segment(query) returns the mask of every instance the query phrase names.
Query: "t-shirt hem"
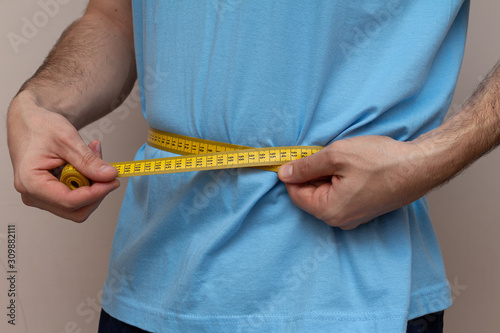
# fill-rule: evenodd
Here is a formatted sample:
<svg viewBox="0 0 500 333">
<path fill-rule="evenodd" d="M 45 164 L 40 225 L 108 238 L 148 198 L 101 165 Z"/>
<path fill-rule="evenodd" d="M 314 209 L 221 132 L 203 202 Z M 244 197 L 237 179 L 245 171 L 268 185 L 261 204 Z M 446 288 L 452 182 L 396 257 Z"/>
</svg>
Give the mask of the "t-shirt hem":
<svg viewBox="0 0 500 333">
<path fill-rule="evenodd" d="M 233 315 L 195 315 L 166 312 L 161 312 L 129 300 L 125 301 L 105 292 L 106 303 L 102 305 L 104 310 L 117 319 L 150 332 L 232 332 L 288 332 L 292 331 L 303 332 L 336 332 L 340 333 L 373 332 L 403 332 L 406 327 L 407 317 L 407 310 L 384 310 L 373 312 L 347 313 L 340 312 L 273 314 Z"/>
<path fill-rule="evenodd" d="M 448 308 L 452 305 L 452 300 L 451 289 L 447 280 L 446 282 L 436 285 L 418 290 L 412 293 L 411 298 L 408 320 L 414 319 L 428 314 L 444 310 Z"/>
</svg>

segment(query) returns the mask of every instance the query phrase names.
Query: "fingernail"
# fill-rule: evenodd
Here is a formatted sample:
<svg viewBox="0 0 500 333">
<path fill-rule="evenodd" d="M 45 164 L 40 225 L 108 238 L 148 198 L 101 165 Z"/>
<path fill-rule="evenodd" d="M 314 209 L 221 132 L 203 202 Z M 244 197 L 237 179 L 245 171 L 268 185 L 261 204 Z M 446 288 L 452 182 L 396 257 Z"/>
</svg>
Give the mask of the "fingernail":
<svg viewBox="0 0 500 333">
<path fill-rule="evenodd" d="M 282 177 L 287 178 L 291 177 L 293 172 L 293 165 L 285 165 L 281 167 L 281 172 L 280 172 Z"/>
<path fill-rule="evenodd" d="M 100 173 L 108 173 L 112 171 L 114 172 L 116 170 L 113 166 L 109 165 L 102 165 L 100 169 Z"/>
<path fill-rule="evenodd" d="M 99 152 L 99 154 L 102 154 L 102 151 L 101 142 L 99 141 L 97 142 L 95 147 L 97 152 Z"/>
</svg>

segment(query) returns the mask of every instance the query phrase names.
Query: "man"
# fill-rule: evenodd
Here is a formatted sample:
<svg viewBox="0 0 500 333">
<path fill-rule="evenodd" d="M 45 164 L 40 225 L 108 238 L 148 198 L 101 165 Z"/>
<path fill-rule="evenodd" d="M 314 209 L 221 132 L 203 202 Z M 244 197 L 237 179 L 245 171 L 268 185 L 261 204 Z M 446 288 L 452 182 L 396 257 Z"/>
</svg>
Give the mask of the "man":
<svg viewBox="0 0 500 333">
<path fill-rule="evenodd" d="M 8 117 L 8 140 L 15 173 L 15 186 L 26 203 L 78 222 L 85 221 L 107 194 L 119 186 L 115 169 L 101 159 L 100 142 L 94 141 L 86 147 L 76 130 L 105 114 L 130 91 L 137 74 L 144 113 L 150 127 L 188 136 L 256 147 L 299 145 L 322 145 L 327 147 L 311 157 L 287 164 L 276 174 L 259 170 L 213 171 L 133 178 L 129 181 L 110 256 L 110 269 L 120 274 L 120 289 L 109 280 L 104 287 L 101 327 L 102 332 L 123 331 L 240 332 L 442 332 L 442 311 L 452 303 L 437 242 L 422 195 L 450 178 L 499 143 L 498 70 L 494 70 L 460 112 L 439 127 L 451 100 L 463 54 L 469 2 L 387 1 L 232 1 L 91 1 L 83 18 L 67 29 L 40 69 L 27 81 L 11 104 Z M 92 186 L 70 191 L 49 172 L 68 161 L 94 182 Z M 168 157 L 172 154 L 145 145 L 137 152 L 136 159 Z M 147 85 L 155 75 L 162 75 L 162 85 Z M 199 203 L 206 188 L 218 195 L 204 196 L 204 204 Z"/>
</svg>

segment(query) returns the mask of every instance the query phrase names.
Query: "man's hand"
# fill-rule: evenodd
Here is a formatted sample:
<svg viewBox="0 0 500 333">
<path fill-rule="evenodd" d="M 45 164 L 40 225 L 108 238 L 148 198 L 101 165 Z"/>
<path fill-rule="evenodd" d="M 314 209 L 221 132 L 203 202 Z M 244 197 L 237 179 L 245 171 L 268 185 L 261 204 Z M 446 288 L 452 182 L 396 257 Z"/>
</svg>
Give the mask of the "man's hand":
<svg viewBox="0 0 500 333">
<path fill-rule="evenodd" d="M 119 186 L 116 169 L 101 160 L 100 142 L 94 141 L 87 147 L 76 130 L 107 114 L 120 104 L 130 92 L 136 79 L 131 1 L 115 0 L 90 0 L 85 14 L 66 29 L 39 69 L 22 87 L 9 108 L 7 123 L 9 149 L 14 169 L 15 187 L 21 194 L 25 204 L 47 210 L 59 216 L 79 222 L 83 221 L 94 211 L 105 196 Z M 93 185 L 71 191 L 49 171 L 66 163 L 70 163 L 87 177 L 94 181 Z"/>
<path fill-rule="evenodd" d="M 279 169 L 279 177 L 285 183 L 289 194 L 295 205 L 330 225 L 347 230 L 352 229 L 377 217 L 417 200 L 433 187 L 433 181 L 426 173 L 428 168 L 424 164 L 424 153 L 417 144 L 409 142 L 400 142 L 384 136 L 361 136 L 334 142 L 320 151 L 308 157 L 285 164 Z"/>
<path fill-rule="evenodd" d="M 8 144 L 14 169 L 15 189 L 21 193 L 23 202 L 27 205 L 37 207 L 51 212 L 59 216 L 78 222 L 83 222 L 98 206 L 104 197 L 119 186 L 116 169 L 102 160 L 100 142 L 94 141 L 87 147 L 74 127 L 61 115 L 38 106 L 35 99 L 27 92 L 22 92 L 11 105 L 8 116 Z M 83 174 L 95 182 L 89 187 L 84 187 L 71 191 L 54 176 L 49 171 L 66 163 L 68 161 Z"/>
<path fill-rule="evenodd" d="M 414 201 L 432 189 L 448 181 L 482 156 L 500 144 L 500 61 L 482 82 L 460 111 L 440 126 L 410 142 L 398 142 L 387 137 L 375 136 L 361 136 L 335 142 L 314 155 L 281 166 L 279 173 L 280 179 L 285 182 L 292 201 L 299 207 L 329 224 L 344 229 L 352 229 L 377 217 Z"/>
</svg>

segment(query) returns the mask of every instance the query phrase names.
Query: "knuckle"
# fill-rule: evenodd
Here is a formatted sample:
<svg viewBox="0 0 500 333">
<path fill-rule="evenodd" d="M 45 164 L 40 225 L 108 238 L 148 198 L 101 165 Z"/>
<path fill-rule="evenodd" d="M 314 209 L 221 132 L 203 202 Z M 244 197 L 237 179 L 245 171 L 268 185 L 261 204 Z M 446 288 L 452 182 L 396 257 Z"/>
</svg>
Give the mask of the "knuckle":
<svg viewBox="0 0 500 333">
<path fill-rule="evenodd" d="M 88 218 L 89 216 L 86 212 L 85 214 L 81 213 L 74 214 L 71 218 L 72 221 L 78 223 L 82 223 L 86 221 Z"/>
<path fill-rule="evenodd" d="M 337 160 L 338 162 L 337 156 L 333 150 L 329 151 L 328 151 L 326 155 L 326 163 L 329 165 L 333 165 L 337 163 Z"/>
<path fill-rule="evenodd" d="M 320 219 L 323 221 L 327 224 L 333 227 L 339 227 L 340 225 L 338 219 L 334 217 L 332 217 L 328 218 Z"/>
<path fill-rule="evenodd" d="M 341 140 L 337 140 L 333 142 L 327 147 L 330 153 L 331 152 L 341 151 L 345 143 L 349 141 L 349 138 Z"/>
<path fill-rule="evenodd" d="M 21 181 L 18 177 L 15 177 L 14 182 L 14 187 L 16 191 L 22 194 L 25 194 L 27 192 L 25 187 Z"/>
<path fill-rule="evenodd" d="M 29 196 L 25 194 L 22 194 L 21 197 L 22 201 L 26 206 L 33 207 L 35 206 L 35 203 L 33 199 Z"/>
<path fill-rule="evenodd" d="M 14 169 L 14 187 L 16 191 L 22 194 L 25 194 L 29 192 L 29 187 L 33 180 L 33 177 L 31 177 L 32 171 L 27 168 L 23 165 L 20 166 Z"/>
<path fill-rule="evenodd" d="M 341 141 L 335 141 L 328 146 L 324 149 L 322 158 L 323 162 L 329 165 L 334 165 L 338 163 L 338 157 L 341 152 L 341 149 L 339 149 L 339 146 L 343 146 Z"/>
<path fill-rule="evenodd" d="M 294 168 L 295 168 L 294 173 L 299 176 L 301 177 L 304 175 L 308 175 L 311 168 L 309 161 L 306 157 L 305 159 L 299 160 L 299 161 L 295 163 Z"/>
<path fill-rule="evenodd" d="M 74 222 L 79 223 L 85 222 L 90 216 L 97 208 L 99 204 L 100 203 L 96 203 L 79 209 L 73 212 L 72 219 Z"/>
<path fill-rule="evenodd" d="M 352 230 L 356 228 L 356 226 L 349 225 L 345 225 L 343 226 L 339 226 L 339 228 L 345 231 Z"/>
<path fill-rule="evenodd" d="M 320 219 L 329 225 L 335 227 L 343 227 L 341 226 L 345 224 L 345 217 L 344 219 L 340 212 L 332 210 L 330 210 L 322 213 L 322 218 Z"/>
<path fill-rule="evenodd" d="M 63 129 L 65 130 L 60 130 L 57 134 L 57 142 L 61 144 L 63 146 L 69 145 L 70 143 L 74 141 L 75 135 L 75 133 L 71 130 Z"/>
<path fill-rule="evenodd" d="M 84 167 L 88 167 L 89 166 L 97 160 L 97 158 L 92 152 L 88 151 L 89 152 L 84 153 L 83 157 L 82 155 L 81 163 Z"/>
</svg>

